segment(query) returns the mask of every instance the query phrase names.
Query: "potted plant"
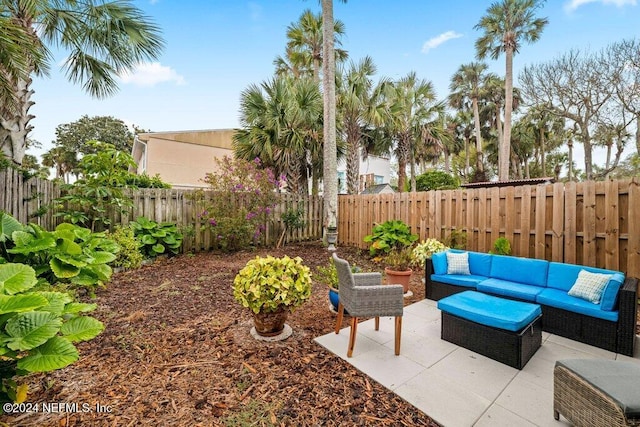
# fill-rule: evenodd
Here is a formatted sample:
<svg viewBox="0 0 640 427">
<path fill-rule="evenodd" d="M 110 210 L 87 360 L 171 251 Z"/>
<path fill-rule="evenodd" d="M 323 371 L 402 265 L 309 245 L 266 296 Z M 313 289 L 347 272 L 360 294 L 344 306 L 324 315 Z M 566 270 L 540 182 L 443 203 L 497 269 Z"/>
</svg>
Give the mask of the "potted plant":
<svg viewBox="0 0 640 427">
<path fill-rule="evenodd" d="M 449 249 L 448 247 L 438 240 L 434 238 L 428 238 L 414 247 L 412 253 L 412 265 L 419 268 L 423 268 L 427 259 L 430 259 L 433 254 L 436 253 L 445 251 Z"/>
<path fill-rule="evenodd" d="M 339 282 L 336 268 L 332 258 L 329 258 L 329 263 L 325 266 L 320 266 L 316 267 L 316 272 L 314 276 L 317 281 L 327 284 L 329 288 L 329 294 L 330 311 L 337 312 L 339 301 Z M 353 273 L 357 273 L 361 272 L 361 268 L 354 265 L 350 267 Z M 345 311 L 347 315 L 349 314 Z"/>
<path fill-rule="evenodd" d="M 258 257 L 248 262 L 242 270 L 236 275 L 233 285 L 234 298 L 245 307 L 250 309 L 253 315 L 255 328 L 258 335 L 269 337 L 278 335 L 283 331 L 285 322 L 289 313 L 302 304 L 311 296 L 311 276 L 310 269 L 304 265 L 300 257 L 292 258 L 285 256 L 281 258 L 268 257 Z"/>
<path fill-rule="evenodd" d="M 384 257 L 385 273 L 387 280 L 387 284 L 402 284 L 405 295 L 408 294 L 410 281 L 412 272 L 410 266 L 412 262 L 412 251 L 410 247 L 404 247 L 402 248 L 396 248 L 392 250 Z"/>
</svg>

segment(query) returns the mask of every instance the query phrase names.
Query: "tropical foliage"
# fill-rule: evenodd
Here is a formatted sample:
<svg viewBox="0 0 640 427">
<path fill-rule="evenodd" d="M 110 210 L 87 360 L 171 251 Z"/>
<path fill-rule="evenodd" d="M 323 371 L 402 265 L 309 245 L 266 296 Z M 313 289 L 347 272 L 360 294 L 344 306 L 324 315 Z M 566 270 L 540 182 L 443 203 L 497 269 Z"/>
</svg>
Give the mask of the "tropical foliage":
<svg viewBox="0 0 640 427">
<path fill-rule="evenodd" d="M 130 223 L 129 226 L 133 231 L 136 238 L 140 243 L 140 249 L 143 255 L 149 258 L 155 257 L 159 255 L 177 255 L 180 251 L 182 244 L 183 237 L 175 223 L 171 222 L 158 223 L 143 217 L 138 217 L 135 221 Z"/>
<path fill-rule="evenodd" d="M 100 0 L 79 2 L 71 0 L 37 0 L 24 2 L 0 1 L 2 32 L 0 64 L 0 99 L 9 101 L 0 105 L 0 151 L 16 163 L 21 164 L 25 153 L 27 137 L 32 127 L 29 123 L 34 116 L 29 112 L 32 105 L 32 75 L 44 76 L 55 60 L 48 47 L 53 47 L 69 52 L 62 67 L 71 82 L 82 86 L 83 90 L 95 97 L 102 98 L 114 94 L 118 88 L 116 76 L 133 69 L 141 62 L 157 58 L 163 47 L 163 41 L 155 24 L 129 1 L 112 1 Z"/>
<path fill-rule="evenodd" d="M 372 234 L 365 236 L 364 241 L 370 244 L 370 255 L 373 256 L 389 254 L 393 250 L 406 248 L 412 245 L 419 237 L 415 234 L 411 233 L 409 226 L 401 220 L 388 220 L 381 224 L 376 224 L 372 230 Z"/>
<path fill-rule="evenodd" d="M 259 257 L 249 261 L 243 269 L 236 275 L 233 285 L 234 298 L 244 307 L 248 308 L 255 313 L 262 312 L 266 313 L 275 311 L 281 306 L 285 306 L 292 311 L 310 298 L 312 287 L 311 273 L 309 268 L 303 264 L 303 260 L 299 257 L 291 258 L 287 256 L 280 258 L 269 256 L 263 258 Z"/>
</svg>

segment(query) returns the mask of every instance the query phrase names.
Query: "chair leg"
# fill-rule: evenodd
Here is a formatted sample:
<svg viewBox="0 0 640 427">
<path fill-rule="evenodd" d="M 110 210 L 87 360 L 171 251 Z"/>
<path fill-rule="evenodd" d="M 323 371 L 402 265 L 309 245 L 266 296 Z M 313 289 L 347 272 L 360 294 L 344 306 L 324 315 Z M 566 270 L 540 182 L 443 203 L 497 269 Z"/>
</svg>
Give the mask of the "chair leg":
<svg viewBox="0 0 640 427">
<path fill-rule="evenodd" d="M 375 318 L 375 330 L 378 331 L 379 329 L 379 318 L 377 315 Z"/>
<path fill-rule="evenodd" d="M 400 316 L 396 316 L 395 319 L 395 354 L 396 356 L 400 354 L 401 333 L 402 321 L 402 317 Z"/>
<path fill-rule="evenodd" d="M 339 301 L 337 313 L 338 311 L 335 327 L 335 334 L 339 334 L 340 328 L 342 324 L 344 312 L 344 308 L 343 304 Z"/>
<path fill-rule="evenodd" d="M 357 330 L 358 318 L 356 317 L 352 317 L 351 320 L 351 324 L 349 341 L 348 348 L 347 356 L 352 358 L 353 351 L 355 344 L 356 334 Z"/>
</svg>

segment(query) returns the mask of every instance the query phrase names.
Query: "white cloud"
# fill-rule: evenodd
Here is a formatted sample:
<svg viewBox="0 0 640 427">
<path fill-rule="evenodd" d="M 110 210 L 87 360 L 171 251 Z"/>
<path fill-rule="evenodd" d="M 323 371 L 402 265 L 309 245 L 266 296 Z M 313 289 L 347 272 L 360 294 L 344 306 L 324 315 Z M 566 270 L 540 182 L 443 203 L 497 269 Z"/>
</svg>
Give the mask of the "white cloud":
<svg viewBox="0 0 640 427">
<path fill-rule="evenodd" d="M 463 35 L 454 31 L 447 31 L 426 41 L 423 45 L 422 49 L 422 53 L 426 53 L 430 50 L 435 48 L 449 40 L 462 37 Z"/>
<path fill-rule="evenodd" d="M 251 20 L 255 22 L 258 21 L 262 21 L 263 9 L 261 5 L 253 2 L 249 2 L 248 6 L 250 11 Z"/>
<path fill-rule="evenodd" d="M 184 77 L 180 75 L 170 67 L 162 65 L 158 62 L 157 62 L 139 64 L 132 73 L 126 73 L 121 75 L 120 78 L 124 84 L 128 84 L 129 83 L 140 86 L 153 86 L 160 83 L 167 82 L 173 82 L 178 85 L 182 85 L 186 84 Z"/>
<path fill-rule="evenodd" d="M 613 5 L 617 7 L 623 7 L 627 5 L 636 6 L 637 4 L 637 0 L 570 0 L 565 3 L 565 9 L 567 12 L 571 12 L 575 10 L 579 7 L 591 3 L 600 3 L 604 5 Z"/>
</svg>

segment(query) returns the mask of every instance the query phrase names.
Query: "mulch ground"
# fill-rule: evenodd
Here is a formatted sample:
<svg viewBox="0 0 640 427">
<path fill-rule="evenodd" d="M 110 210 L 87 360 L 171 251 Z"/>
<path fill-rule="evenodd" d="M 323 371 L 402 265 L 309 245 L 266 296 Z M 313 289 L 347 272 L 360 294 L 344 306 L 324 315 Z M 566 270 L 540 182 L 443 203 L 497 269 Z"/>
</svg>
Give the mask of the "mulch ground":
<svg viewBox="0 0 640 427">
<path fill-rule="evenodd" d="M 336 315 L 328 310 L 327 285 L 315 281 L 311 300 L 291 314 L 287 322 L 293 329 L 293 335 L 283 342 L 269 343 L 254 340 L 249 333 L 252 323 L 252 316 L 233 299 L 231 287 L 233 279 L 246 262 L 257 255 L 298 256 L 311 268 L 328 263 L 329 253 L 317 242 L 274 249 L 243 252 L 230 255 L 204 253 L 165 259 L 139 269 L 115 274 L 106 289 L 98 291 L 95 301 L 99 308 L 92 314 L 104 322 L 106 330 L 95 339 L 78 346 L 81 356 L 79 361 L 63 370 L 29 377 L 29 402 L 70 404 L 66 407 L 49 406 L 54 413 L 37 413 L 3 416 L 2 420 L 12 426 L 358 426 L 364 425 L 397 426 L 437 426 L 429 417 L 312 340 L 333 330 Z M 364 253 L 352 248 L 339 248 L 339 255 L 368 271 L 381 271 L 380 267 L 370 263 Z M 425 298 L 421 281 L 423 271 L 413 273 L 411 286 L 414 296 L 406 299 L 407 304 Z"/>
</svg>

